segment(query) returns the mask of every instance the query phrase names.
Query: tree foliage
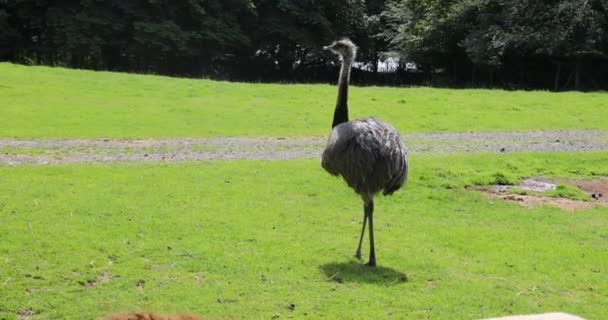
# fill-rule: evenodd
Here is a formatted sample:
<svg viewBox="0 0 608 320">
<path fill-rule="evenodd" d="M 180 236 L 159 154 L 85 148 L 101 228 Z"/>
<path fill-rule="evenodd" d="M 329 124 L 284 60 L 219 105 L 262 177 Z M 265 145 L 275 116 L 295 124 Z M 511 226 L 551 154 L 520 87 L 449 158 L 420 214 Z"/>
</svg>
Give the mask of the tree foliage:
<svg viewBox="0 0 608 320">
<path fill-rule="evenodd" d="M 402 60 L 418 67 L 415 71 L 396 75 L 404 81 L 415 79 L 459 85 L 465 84 L 555 88 L 607 88 L 608 81 L 608 0 L 240 0 L 139 0 L 127 1 L 67 0 L 63 1 L 37 0 L 0 0 L 0 59 L 26 63 L 46 64 L 85 68 L 257 80 L 326 79 L 327 70 L 335 71 L 335 59 L 319 49 L 340 36 L 349 36 L 360 46 L 359 60 L 370 71 L 377 71 L 378 61 L 391 53 L 397 53 Z M 384 80 L 381 76 L 372 73 L 359 76 L 355 73 L 355 80 Z M 424 77 L 412 78 L 407 75 L 420 74 Z"/>
<path fill-rule="evenodd" d="M 553 77 L 554 68 L 561 70 L 562 66 L 570 67 L 571 71 L 580 79 L 584 63 L 600 65 L 606 71 L 608 22 L 607 15 L 608 1 L 604 0 L 398 0 L 390 3 L 386 14 L 391 22 L 385 34 L 395 49 L 399 50 L 406 59 L 414 61 L 432 70 L 447 68 L 449 75 L 457 79 L 466 78 L 457 68 L 449 68 L 455 63 L 474 71 L 471 81 L 475 81 L 474 73 L 476 69 L 488 72 L 485 80 L 493 83 L 495 75 L 499 75 L 504 86 L 508 82 L 527 81 L 548 87 L 547 83 L 554 79 L 555 89 L 559 88 L 560 80 Z M 596 86 L 602 75 L 600 71 L 593 75 L 590 71 L 587 75 Z M 576 87 L 580 87 L 581 83 L 577 82 Z"/>
</svg>

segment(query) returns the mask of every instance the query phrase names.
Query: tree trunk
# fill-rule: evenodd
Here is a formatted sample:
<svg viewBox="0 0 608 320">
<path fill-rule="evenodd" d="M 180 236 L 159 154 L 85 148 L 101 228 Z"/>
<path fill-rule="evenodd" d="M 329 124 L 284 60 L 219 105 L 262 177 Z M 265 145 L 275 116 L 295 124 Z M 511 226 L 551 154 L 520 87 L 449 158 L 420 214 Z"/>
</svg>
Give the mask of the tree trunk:
<svg viewBox="0 0 608 320">
<path fill-rule="evenodd" d="M 560 76 L 561 76 L 562 63 L 560 62 L 556 62 L 556 70 L 554 82 L 554 91 L 558 91 L 559 89 Z"/>
<path fill-rule="evenodd" d="M 474 86 L 476 83 L 476 66 L 474 65 L 472 66 L 471 75 L 471 81 Z"/>
<path fill-rule="evenodd" d="M 577 57 L 575 69 L 575 90 L 577 90 L 577 91 L 581 90 L 582 81 L 583 63 L 582 57 Z"/>
<path fill-rule="evenodd" d="M 378 71 L 379 65 L 379 55 L 375 52 L 373 55 L 373 70 L 374 74 L 377 74 L 379 70 Z"/>
<path fill-rule="evenodd" d="M 572 71 L 571 71 L 564 85 L 562 90 L 567 90 L 569 87 L 575 72 L 574 70 Z"/>
<path fill-rule="evenodd" d="M 519 65 L 519 83 L 520 87 L 524 87 L 525 85 L 525 77 L 526 79 L 525 72 L 525 66 L 524 62 L 520 60 Z"/>
</svg>

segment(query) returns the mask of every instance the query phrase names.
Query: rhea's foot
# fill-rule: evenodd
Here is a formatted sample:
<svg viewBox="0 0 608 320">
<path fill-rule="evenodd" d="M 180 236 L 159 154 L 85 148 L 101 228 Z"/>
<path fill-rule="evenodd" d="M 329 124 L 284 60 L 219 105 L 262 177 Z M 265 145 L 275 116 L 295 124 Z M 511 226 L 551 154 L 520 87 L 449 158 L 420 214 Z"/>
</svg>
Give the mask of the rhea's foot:
<svg viewBox="0 0 608 320">
<path fill-rule="evenodd" d="M 361 258 L 361 251 L 359 250 L 357 250 L 355 254 L 355 257 L 360 260 Z"/>
<path fill-rule="evenodd" d="M 371 258 L 368 263 L 366 265 L 370 267 L 375 267 L 376 265 L 376 260 L 374 259 L 372 260 Z"/>
</svg>

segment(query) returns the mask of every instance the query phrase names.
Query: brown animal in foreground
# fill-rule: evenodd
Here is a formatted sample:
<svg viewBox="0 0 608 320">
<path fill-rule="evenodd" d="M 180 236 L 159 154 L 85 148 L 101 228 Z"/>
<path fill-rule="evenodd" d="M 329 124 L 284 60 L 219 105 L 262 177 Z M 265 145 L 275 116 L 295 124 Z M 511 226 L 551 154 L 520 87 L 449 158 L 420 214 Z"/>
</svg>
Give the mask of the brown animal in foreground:
<svg viewBox="0 0 608 320">
<path fill-rule="evenodd" d="M 204 320 L 204 319 L 195 315 L 188 314 L 170 315 L 162 315 L 153 313 L 143 312 L 136 312 L 138 313 L 115 314 L 102 319 L 100 320 Z"/>
</svg>

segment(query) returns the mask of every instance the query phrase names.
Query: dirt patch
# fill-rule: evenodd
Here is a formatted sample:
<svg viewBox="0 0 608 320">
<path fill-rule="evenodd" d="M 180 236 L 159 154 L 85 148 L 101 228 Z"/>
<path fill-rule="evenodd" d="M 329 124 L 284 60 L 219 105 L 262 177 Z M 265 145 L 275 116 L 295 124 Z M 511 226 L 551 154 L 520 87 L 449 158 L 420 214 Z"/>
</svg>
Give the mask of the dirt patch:
<svg viewBox="0 0 608 320">
<path fill-rule="evenodd" d="M 490 198 L 514 202 L 528 208 L 544 205 L 556 206 L 565 211 L 575 211 L 588 210 L 598 206 L 604 206 L 608 207 L 608 178 L 601 178 L 593 180 L 548 179 L 546 178 L 529 178 L 522 181 L 520 185 L 514 186 L 506 186 L 498 185 L 486 187 L 478 189 L 482 194 Z M 591 197 L 592 201 L 575 200 L 563 198 L 546 196 L 545 192 L 555 189 L 558 184 L 563 184 L 575 186 Z M 518 194 L 514 192 L 524 191 L 527 194 Z"/>
<path fill-rule="evenodd" d="M 104 271 L 96 278 L 98 279 L 93 280 L 83 281 L 79 283 L 84 287 L 89 288 L 93 288 L 100 284 L 102 284 L 111 281 L 114 277 L 108 272 Z"/>
<path fill-rule="evenodd" d="M 29 319 L 35 315 L 36 314 L 33 310 L 29 310 L 29 309 L 27 310 L 21 310 L 16 312 L 16 314 L 18 317 L 18 319 Z"/>
<path fill-rule="evenodd" d="M 558 207 L 563 210 L 568 211 L 574 211 L 587 210 L 595 207 L 596 203 L 583 201 L 541 196 L 516 195 L 510 194 L 505 195 L 486 191 L 482 191 L 483 194 L 489 197 L 509 201 L 516 202 L 525 207 L 531 208 L 542 205 L 550 205 Z"/>
<path fill-rule="evenodd" d="M 577 187 L 582 190 L 586 193 L 590 195 L 596 202 L 608 205 L 608 177 L 594 180 L 563 180 L 559 181 L 560 183 L 564 183 L 572 185 Z"/>
</svg>

